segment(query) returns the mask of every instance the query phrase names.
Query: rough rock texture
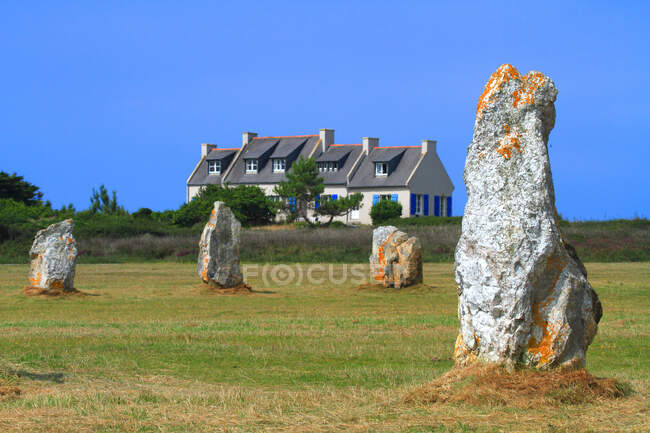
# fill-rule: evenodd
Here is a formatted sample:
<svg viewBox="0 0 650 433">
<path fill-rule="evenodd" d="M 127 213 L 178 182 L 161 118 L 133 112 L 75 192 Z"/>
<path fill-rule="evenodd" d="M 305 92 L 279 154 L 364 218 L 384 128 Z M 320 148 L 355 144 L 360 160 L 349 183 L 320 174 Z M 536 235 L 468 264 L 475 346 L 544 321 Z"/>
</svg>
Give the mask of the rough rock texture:
<svg viewBox="0 0 650 433">
<path fill-rule="evenodd" d="M 458 287 L 460 331 L 456 344 L 455 359 L 459 365 L 477 360 L 512 365 L 519 363 L 540 368 L 584 365 L 586 350 L 595 335 L 602 310 L 597 296 L 587 281 L 585 268 L 559 229 L 547 146 L 548 136 L 555 123 L 555 102 L 557 91 L 552 79 L 534 71 L 522 76 L 510 65 L 502 65 L 492 76 L 479 100 L 473 140 L 468 149 L 464 175 L 468 198 L 462 224 L 462 232 L 455 254 L 455 276 Z"/>
<path fill-rule="evenodd" d="M 58 289 L 64 291 L 74 290 L 74 278 L 77 253 L 76 244 L 73 234 L 74 225 L 73 220 L 69 219 L 59 223 L 53 224 L 37 233 L 30 251 L 31 263 L 29 280 L 31 288 L 47 290 Z"/>
<path fill-rule="evenodd" d="M 373 231 L 372 255 L 370 257 L 371 277 L 372 281 L 382 284 L 386 287 L 394 287 L 399 288 L 417 284 L 422 282 L 422 253 L 420 243 L 416 237 L 409 238 L 406 233 L 400 231 L 394 226 L 381 226 Z"/>
<path fill-rule="evenodd" d="M 215 202 L 208 222 L 205 226 L 199 243 L 198 274 L 203 282 L 213 285 L 219 288 L 230 288 L 243 284 L 243 278 L 240 268 L 239 245 L 241 225 L 230 209 L 221 202 Z"/>
</svg>

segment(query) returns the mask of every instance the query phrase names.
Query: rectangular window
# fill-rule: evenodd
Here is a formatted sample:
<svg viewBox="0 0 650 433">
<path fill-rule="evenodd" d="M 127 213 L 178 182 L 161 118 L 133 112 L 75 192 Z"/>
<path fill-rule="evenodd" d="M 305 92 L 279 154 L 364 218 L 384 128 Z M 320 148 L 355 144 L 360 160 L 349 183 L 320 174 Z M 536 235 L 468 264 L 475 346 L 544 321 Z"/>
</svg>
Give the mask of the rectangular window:
<svg viewBox="0 0 650 433">
<path fill-rule="evenodd" d="M 216 174 L 220 174 L 221 172 L 221 161 L 219 160 L 210 160 L 212 161 L 208 161 L 208 168 L 209 174 L 215 175 Z"/>
<path fill-rule="evenodd" d="M 389 165 L 385 162 L 378 162 L 376 163 L 375 164 L 375 176 L 387 176 L 387 165 Z"/>
<path fill-rule="evenodd" d="M 390 201 L 392 198 L 391 199 L 391 194 L 383 194 L 381 195 L 380 196 L 380 201 L 382 200 L 386 200 Z"/>
<path fill-rule="evenodd" d="M 439 215 L 441 216 L 445 216 L 446 214 L 446 198 L 443 196 L 441 196 L 439 202 L 440 202 L 439 209 Z"/>
<path fill-rule="evenodd" d="M 321 195 L 319 199 L 319 200 L 320 203 L 324 203 L 329 201 L 333 198 L 332 197 L 331 195 Z"/>
<path fill-rule="evenodd" d="M 268 198 L 273 202 L 279 202 L 281 201 L 281 197 L 277 195 L 272 195 Z"/>
<path fill-rule="evenodd" d="M 318 168 L 319 172 L 334 172 L 338 171 L 338 162 L 319 162 L 318 164 Z"/>
<path fill-rule="evenodd" d="M 285 172 L 286 166 L 286 159 L 273 159 L 273 172 L 277 173 L 281 173 Z"/>
<path fill-rule="evenodd" d="M 254 174 L 257 173 L 258 169 L 258 160 L 256 159 L 250 159 L 246 160 L 246 173 Z"/>
<path fill-rule="evenodd" d="M 423 195 L 417 194 L 415 197 L 415 214 L 418 215 L 422 215 L 423 213 Z"/>
</svg>

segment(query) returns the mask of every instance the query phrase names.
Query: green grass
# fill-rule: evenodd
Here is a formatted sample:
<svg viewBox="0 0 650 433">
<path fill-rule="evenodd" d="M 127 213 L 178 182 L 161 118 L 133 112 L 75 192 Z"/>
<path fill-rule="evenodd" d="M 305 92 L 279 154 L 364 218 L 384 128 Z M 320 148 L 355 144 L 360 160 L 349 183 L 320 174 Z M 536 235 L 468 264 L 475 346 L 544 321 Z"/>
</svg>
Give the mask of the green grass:
<svg viewBox="0 0 650 433">
<path fill-rule="evenodd" d="M 97 296 L 54 298 L 24 297 L 19 290 L 26 284 L 27 265 L 0 265 L 0 386 L 19 386 L 23 394 L 18 398 L 0 398 L 0 431 L 55 431 L 154 432 L 251 431 L 486 432 L 509 431 L 645 431 L 648 424 L 650 321 L 650 264 L 588 264 L 590 279 L 603 302 L 604 316 L 597 336 L 588 353 L 588 370 L 597 376 L 614 377 L 631 384 L 636 393 L 624 399 L 550 408 L 470 407 L 443 405 L 424 407 L 403 404 L 402 397 L 410 390 L 441 375 L 452 366 L 451 358 L 457 330 L 455 287 L 451 264 L 425 264 L 425 287 L 403 290 L 358 290 L 355 283 L 333 284 L 265 285 L 261 277 L 248 280 L 257 291 L 254 295 L 220 296 L 205 290 L 198 282 L 193 265 L 177 263 L 78 265 L 76 283 L 78 289 Z M 335 265 L 337 276 L 343 267 Z"/>
</svg>

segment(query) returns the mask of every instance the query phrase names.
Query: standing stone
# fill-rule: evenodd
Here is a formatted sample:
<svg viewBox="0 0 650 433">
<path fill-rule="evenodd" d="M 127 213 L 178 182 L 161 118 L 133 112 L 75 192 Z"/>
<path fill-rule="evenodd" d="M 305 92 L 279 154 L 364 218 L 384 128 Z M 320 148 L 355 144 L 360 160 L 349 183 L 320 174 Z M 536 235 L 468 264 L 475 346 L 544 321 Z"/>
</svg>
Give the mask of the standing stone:
<svg viewBox="0 0 650 433">
<path fill-rule="evenodd" d="M 46 290 L 58 289 L 64 291 L 74 291 L 74 278 L 77 253 L 76 243 L 73 234 L 74 224 L 72 218 L 59 223 L 53 224 L 37 233 L 30 251 L 31 263 L 29 280 L 31 288 Z"/>
<path fill-rule="evenodd" d="M 392 226 L 381 226 L 373 231 L 372 255 L 370 257 L 371 280 L 387 287 L 399 288 L 422 283 L 422 253 L 419 241 L 416 237 L 409 238 L 405 233 Z"/>
<path fill-rule="evenodd" d="M 532 71 L 522 77 L 512 65 L 502 65 L 491 77 L 478 103 L 473 140 L 468 149 L 464 175 L 468 199 L 462 223 L 462 233 L 455 252 L 455 276 L 458 287 L 460 330 L 455 349 L 456 364 L 465 364 L 477 360 L 513 366 L 518 363 L 539 368 L 562 366 L 583 366 L 587 348 L 595 336 L 602 311 L 598 297 L 587 281 L 585 269 L 572 246 L 560 232 L 547 147 L 548 136 L 555 123 L 555 102 L 557 91 L 553 81 L 539 72 Z"/>
<path fill-rule="evenodd" d="M 243 284 L 243 279 L 240 269 L 239 244 L 241 225 L 232 212 L 223 202 L 215 202 L 208 222 L 205 226 L 199 243 L 198 274 L 203 282 L 221 288 L 231 288 Z"/>
</svg>

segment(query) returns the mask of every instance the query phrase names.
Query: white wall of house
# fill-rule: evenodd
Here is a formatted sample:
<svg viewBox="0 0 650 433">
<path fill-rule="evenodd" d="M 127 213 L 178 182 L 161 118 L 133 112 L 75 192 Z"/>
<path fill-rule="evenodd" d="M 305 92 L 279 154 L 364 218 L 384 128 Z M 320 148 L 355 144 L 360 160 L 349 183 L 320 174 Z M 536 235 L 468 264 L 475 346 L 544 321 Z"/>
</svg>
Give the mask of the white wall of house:
<svg viewBox="0 0 650 433">
<path fill-rule="evenodd" d="M 408 217 L 410 208 L 410 190 L 403 188 L 349 188 L 347 194 L 362 193 L 363 195 L 362 205 L 359 211 L 359 220 L 354 220 L 350 219 L 349 222 L 363 224 L 371 224 L 372 222 L 370 215 L 370 211 L 373 205 L 373 196 L 376 195 L 389 195 L 392 197 L 393 193 L 397 195 L 397 200 L 402 206 L 402 217 Z"/>
<path fill-rule="evenodd" d="M 451 197 L 454 190 L 454 186 L 449 177 L 441 161 L 436 152 L 434 144 L 423 156 L 418 166 L 409 180 L 408 187 L 411 193 L 422 195 L 429 194 L 429 206 L 428 215 L 435 216 L 435 196 L 440 196 L 440 216 L 447 216 L 447 197 Z M 409 199 L 409 215 L 410 217 L 410 197 Z"/>
<path fill-rule="evenodd" d="M 187 202 L 191 201 L 194 196 L 197 195 L 202 187 L 203 186 L 187 186 L 187 193 L 186 202 Z"/>
</svg>

